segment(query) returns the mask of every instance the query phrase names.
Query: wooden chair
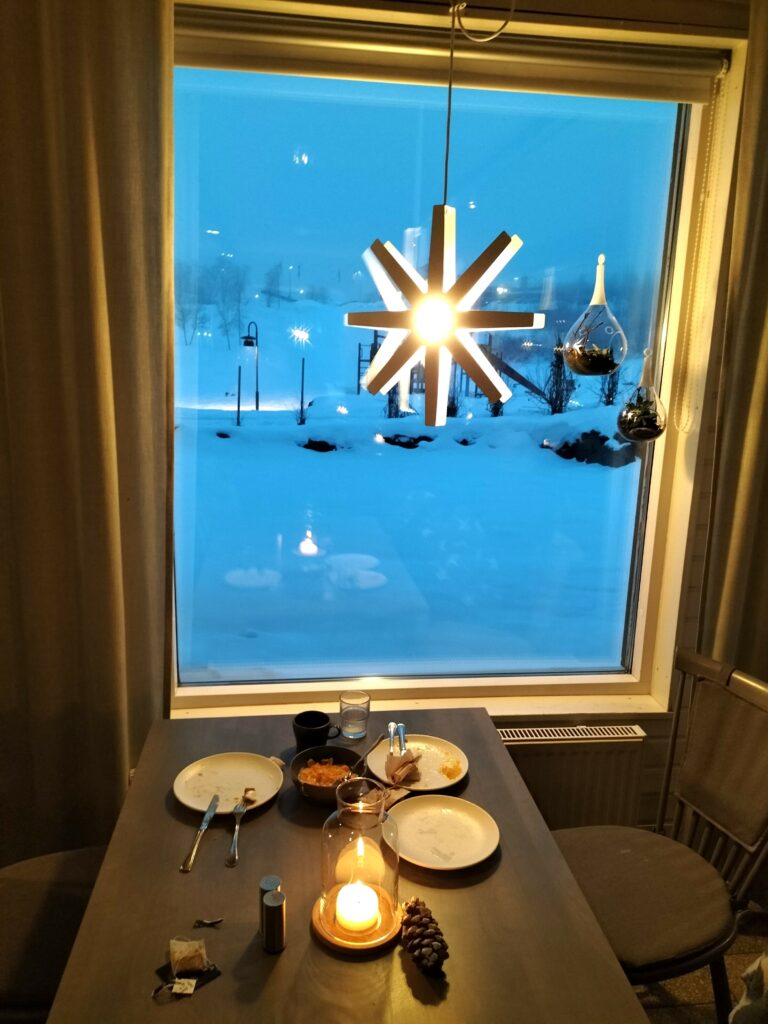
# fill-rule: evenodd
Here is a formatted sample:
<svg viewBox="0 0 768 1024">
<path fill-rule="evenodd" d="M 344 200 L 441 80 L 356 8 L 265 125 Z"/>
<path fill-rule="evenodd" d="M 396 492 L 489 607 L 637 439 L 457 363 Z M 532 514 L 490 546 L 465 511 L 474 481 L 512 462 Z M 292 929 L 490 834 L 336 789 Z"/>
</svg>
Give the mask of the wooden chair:
<svg viewBox="0 0 768 1024">
<path fill-rule="evenodd" d="M 51 854 L 22 861 L 0 869 L 0 1020 L 4 1024 L 37 1024 L 46 1020 L 104 856 L 104 848 L 94 847 Z"/>
<path fill-rule="evenodd" d="M 678 650 L 674 667 L 681 673 L 655 831 L 613 825 L 556 830 L 553 835 L 632 984 L 641 985 L 676 977 L 704 966 L 710 967 L 718 1023 L 727 1024 L 731 1003 L 723 955 L 736 937 L 738 912 L 745 906 L 748 890 L 768 851 L 768 684 L 687 650 Z M 664 833 L 670 794 L 674 800 L 674 815 L 668 837 Z M 687 714 L 686 743 L 677 743 L 685 710 Z M 669 787 L 674 773 L 676 785 Z"/>
</svg>

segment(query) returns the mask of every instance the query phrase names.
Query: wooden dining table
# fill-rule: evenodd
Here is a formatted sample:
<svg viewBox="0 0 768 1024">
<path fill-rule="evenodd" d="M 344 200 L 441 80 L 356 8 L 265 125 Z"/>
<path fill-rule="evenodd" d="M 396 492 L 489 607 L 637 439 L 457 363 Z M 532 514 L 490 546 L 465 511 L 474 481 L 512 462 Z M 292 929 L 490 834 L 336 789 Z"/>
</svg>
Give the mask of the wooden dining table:
<svg viewBox="0 0 768 1024">
<path fill-rule="evenodd" d="M 224 866 L 234 823 L 231 815 L 217 816 L 203 837 L 192 872 L 179 873 L 202 815 L 178 802 L 172 788 L 175 777 L 188 764 L 213 753 L 252 752 L 289 761 L 294 752 L 291 716 L 266 716 L 160 721 L 151 728 L 50 1015 L 48 1024 L 144 1024 L 155 1021 L 216 1024 L 396 1024 L 489 1024 L 513 1022 L 561 1024 L 631 1024 L 648 1020 L 486 712 L 479 709 L 415 711 L 372 712 L 367 740 L 384 731 L 390 717 L 406 722 L 409 732 L 438 737 L 458 745 L 469 760 L 469 774 L 443 793 L 474 802 L 490 814 L 500 828 L 498 849 L 480 863 L 457 870 L 431 870 L 401 859 L 399 896 L 423 898 L 441 927 L 451 951 L 442 976 L 423 975 L 398 943 L 358 956 L 337 951 L 315 938 L 309 918 L 321 890 L 320 841 L 323 822 L 333 808 L 312 804 L 298 794 L 286 766 L 281 791 L 265 805 L 248 812 L 241 825 L 239 865 Z M 159 982 L 155 970 L 168 961 L 168 942 L 173 937 L 204 938 L 207 954 L 222 974 L 193 994 L 158 1002 L 151 994 Z M 286 897 L 286 946 L 279 954 L 265 952 L 259 930 L 261 877 L 278 874 Z M 216 928 L 193 929 L 196 919 L 224 919 Z"/>
</svg>

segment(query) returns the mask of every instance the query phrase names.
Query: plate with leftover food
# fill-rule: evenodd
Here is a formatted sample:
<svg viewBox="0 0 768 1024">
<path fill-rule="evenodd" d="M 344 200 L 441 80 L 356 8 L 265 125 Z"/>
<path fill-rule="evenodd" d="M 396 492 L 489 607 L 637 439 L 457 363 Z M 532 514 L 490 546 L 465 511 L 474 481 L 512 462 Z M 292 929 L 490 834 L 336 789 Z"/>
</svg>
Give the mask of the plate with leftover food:
<svg viewBox="0 0 768 1024">
<path fill-rule="evenodd" d="M 444 789 L 457 783 L 467 774 L 469 766 L 467 757 L 459 747 L 449 741 L 436 737 L 418 734 L 406 735 L 406 748 L 418 756 L 419 778 L 402 783 L 402 787 L 415 791 L 429 792 Z M 389 752 L 389 740 L 385 738 L 368 754 L 367 761 L 369 770 L 382 782 L 390 783 L 391 779 L 387 776 L 386 765 Z M 393 748 L 396 755 L 400 753 L 397 737 Z"/>
<path fill-rule="evenodd" d="M 472 866 L 484 860 L 494 852 L 499 843 L 499 829 L 491 815 L 474 803 L 460 798 L 442 795 L 410 796 L 391 807 L 388 813 L 396 821 L 398 829 L 398 852 L 400 857 L 418 866 L 436 870 L 453 870 Z"/>
<path fill-rule="evenodd" d="M 229 814 L 241 799 L 246 790 L 250 789 L 248 811 L 265 803 L 280 790 L 283 780 L 283 772 L 276 762 L 267 757 L 258 754 L 245 752 L 233 752 L 216 754 L 205 757 L 185 767 L 177 776 L 173 784 L 174 795 L 184 805 L 193 810 L 205 812 L 213 795 L 219 794 L 218 815 Z"/>
</svg>

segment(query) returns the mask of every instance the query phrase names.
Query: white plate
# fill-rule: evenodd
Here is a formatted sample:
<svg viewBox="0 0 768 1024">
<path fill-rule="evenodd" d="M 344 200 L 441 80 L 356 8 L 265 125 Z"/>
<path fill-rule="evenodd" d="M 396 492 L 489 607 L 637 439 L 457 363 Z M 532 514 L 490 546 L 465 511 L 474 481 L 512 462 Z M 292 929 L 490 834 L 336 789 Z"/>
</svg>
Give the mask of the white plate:
<svg viewBox="0 0 768 1024">
<path fill-rule="evenodd" d="M 418 763 L 420 779 L 404 786 L 414 791 L 426 792 L 440 790 L 456 784 L 466 775 L 469 767 L 467 757 L 460 748 L 446 740 L 426 735 L 415 734 L 406 736 L 406 748 L 422 755 Z M 383 782 L 390 782 L 386 774 L 386 761 L 389 749 L 389 739 L 384 739 L 368 754 L 367 761 L 370 771 Z M 396 738 L 395 751 L 400 750 Z"/>
<path fill-rule="evenodd" d="M 393 806 L 388 813 L 396 821 L 398 828 L 398 847 L 400 857 L 416 865 L 437 870 L 449 870 L 467 867 L 483 861 L 497 848 L 499 841 L 499 829 L 493 818 L 479 806 L 463 799 L 441 795 L 427 795 L 415 797 L 409 797 Z"/>
<path fill-rule="evenodd" d="M 213 795 L 218 792 L 220 799 L 216 814 L 230 814 L 246 788 L 253 787 L 256 801 L 248 810 L 265 803 L 280 790 L 283 780 L 283 773 L 279 766 L 267 757 L 253 753 L 235 752 L 210 755 L 187 766 L 178 774 L 173 784 L 173 792 L 180 802 L 191 809 L 205 812 Z"/>
</svg>

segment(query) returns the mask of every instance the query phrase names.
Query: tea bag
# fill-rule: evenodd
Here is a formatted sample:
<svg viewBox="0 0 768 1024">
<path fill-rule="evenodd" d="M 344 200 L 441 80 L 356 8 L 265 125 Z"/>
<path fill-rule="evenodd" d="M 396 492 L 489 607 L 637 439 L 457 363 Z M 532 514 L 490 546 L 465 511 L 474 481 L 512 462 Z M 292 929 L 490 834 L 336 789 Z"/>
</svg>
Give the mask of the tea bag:
<svg viewBox="0 0 768 1024">
<path fill-rule="evenodd" d="M 221 972 L 208 958 L 203 940 L 191 940 L 184 938 L 174 938 L 169 940 L 169 960 L 155 971 L 161 982 L 151 993 L 152 998 L 158 1002 L 171 1001 L 177 997 L 190 997 L 201 987 L 220 976 Z M 207 925 L 218 925 L 224 918 L 209 920 L 197 919 Z"/>
<path fill-rule="evenodd" d="M 171 966 L 174 975 L 203 972 L 209 968 L 210 964 L 206 954 L 204 940 L 191 940 L 174 938 L 169 941 L 169 954 Z"/>
</svg>

